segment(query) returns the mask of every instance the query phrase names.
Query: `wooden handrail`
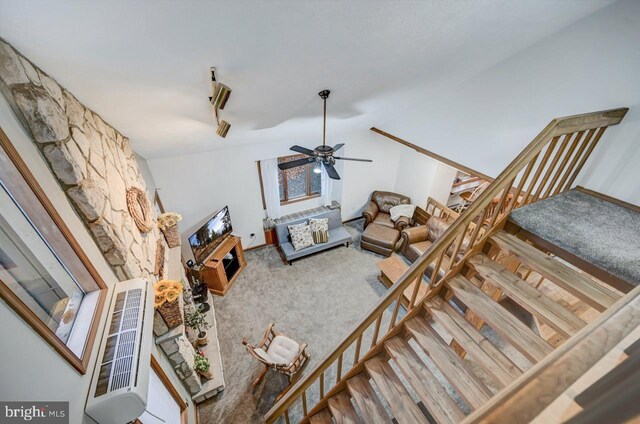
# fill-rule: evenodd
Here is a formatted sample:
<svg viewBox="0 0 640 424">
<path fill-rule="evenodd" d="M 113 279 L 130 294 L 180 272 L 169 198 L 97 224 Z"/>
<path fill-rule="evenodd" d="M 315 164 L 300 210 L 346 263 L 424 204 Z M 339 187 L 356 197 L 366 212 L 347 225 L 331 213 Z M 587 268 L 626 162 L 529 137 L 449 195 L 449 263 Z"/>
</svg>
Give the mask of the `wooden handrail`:
<svg viewBox="0 0 640 424">
<path fill-rule="evenodd" d="M 476 170 L 466 166 L 440 155 L 408 141 L 384 131 L 373 126 L 370 130 L 388 138 L 414 150 L 417 152 L 432 158 L 447 165 L 471 175 L 481 178 L 487 181 L 493 181 L 493 178 Z"/>
<path fill-rule="evenodd" d="M 553 169 L 564 152 L 554 152 L 555 142 L 560 135 L 597 128 L 601 128 L 601 133 L 606 126 L 618 124 L 627 112 L 627 108 L 618 109 L 553 119 L 486 189 L 456 221 L 416 260 L 400 278 L 375 305 L 364 320 L 353 329 L 336 348 L 319 363 L 302 379 L 296 383 L 282 399 L 269 411 L 265 417 L 267 424 L 271 424 L 279 417 L 284 415 L 288 424 L 289 420 L 288 410 L 296 400 L 306 396 L 306 390 L 319 378 L 323 384 L 325 371 L 333 365 L 355 341 L 361 347 L 362 335 L 376 321 L 376 335 L 370 351 L 378 346 L 424 302 L 429 293 L 413 305 L 409 305 L 408 313 L 399 323 L 395 323 L 399 303 L 406 288 L 417 281 L 422 281 L 422 276 L 429 265 L 436 262 L 429 288 L 436 292 L 441 288 L 445 279 L 456 270 L 456 254 L 452 257 L 448 268 L 442 278 L 438 278 L 438 273 L 442 259 L 449 246 L 457 240 L 454 250 L 457 252 L 470 225 L 475 221 L 477 226 L 467 253 L 472 250 L 473 243 L 480 227 L 485 223 L 490 222 L 491 226 L 485 234 L 489 233 L 494 225 L 499 222 L 498 215 L 505 216 L 511 209 L 537 200 L 542 197 L 530 198 L 529 193 L 539 184 L 538 191 L 542 191 L 549 177 L 555 172 L 552 181 L 557 179 L 555 175 L 572 171 L 572 169 Z M 538 183 L 541 172 L 536 172 L 530 183 L 530 187 L 520 203 L 518 199 L 525 184 L 541 153 L 546 148 L 545 158 L 553 156 L 554 167 L 545 168 L 545 178 Z M 398 302 L 394 310 L 391 324 L 385 334 L 378 338 L 379 323 L 382 315 L 394 302 Z M 352 370 L 345 370 L 341 360 L 342 382 L 351 376 L 353 372 L 368 356 L 357 353 Z M 309 408 L 305 420 L 324 405 L 325 398 L 333 394 L 332 389 L 327 390 L 323 388 L 320 402 L 314 407 Z M 517 184 L 517 188 L 514 192 L 513 185 L 523 170 L 522 180 Z M 499 205 L 492 205 L 496 197 L 500 198 Z M 510 200 L 506 194 L 507 190 L 513 194 Z M 541 161 L 539 165 L 544 168 L 547 161 Z M 553 192 L 553 184 L 549 184 L 549 192 Z M 566 165 L 567 161 L 560 162 Z M 492 212 L 488 214 L 490 207 Z"/>
</svg>

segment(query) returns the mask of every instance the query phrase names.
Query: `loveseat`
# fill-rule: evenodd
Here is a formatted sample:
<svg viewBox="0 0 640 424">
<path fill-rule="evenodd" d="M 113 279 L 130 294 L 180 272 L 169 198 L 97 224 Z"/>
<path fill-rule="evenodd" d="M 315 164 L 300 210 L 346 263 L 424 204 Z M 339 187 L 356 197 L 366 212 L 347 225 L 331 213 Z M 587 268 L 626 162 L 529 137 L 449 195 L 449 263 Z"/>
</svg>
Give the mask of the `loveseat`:
<svg viewBox="0 0 640 424">
<path fill-rule="evenodd" d="M 347 248 L 352 240 L 351 236 L 342 224 L 341 214 L 339 209 L 328 211 L 287 222 L 276 225 L 276 234 L 281 251 L 286 261 L 291 265 L 292 261 L 314 253 L 317 253 L 339 245 L 345 245 Z M 329 238 L 328 242 L 315 244 L 311 246 L 296 251 L 293 246 L 290 239 L 288 226 L 306 222 L 311 218 L 319 219 L 324 218 L 328 218 Z"/>
</svg>

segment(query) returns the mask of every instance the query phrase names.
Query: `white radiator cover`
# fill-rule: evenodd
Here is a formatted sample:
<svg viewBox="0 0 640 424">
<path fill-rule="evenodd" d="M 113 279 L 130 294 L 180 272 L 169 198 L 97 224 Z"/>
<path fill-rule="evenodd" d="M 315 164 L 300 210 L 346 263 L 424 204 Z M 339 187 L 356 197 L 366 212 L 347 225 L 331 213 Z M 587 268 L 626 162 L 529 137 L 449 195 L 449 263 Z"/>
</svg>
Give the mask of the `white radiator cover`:
<svg viewBox="0 0 640 424">
<path fill-rule="evenodd" d="M 110 306 L 103 337 L 101 343 L 85 410 L 88 415 L 100 424 L 120 424 L 129 422 L 142 415 L 146 408 L 148 395 L 152 337 L 154 296 L 152 285 L 143 279 L 133 279 L 116 284 Z"/>
</svg>

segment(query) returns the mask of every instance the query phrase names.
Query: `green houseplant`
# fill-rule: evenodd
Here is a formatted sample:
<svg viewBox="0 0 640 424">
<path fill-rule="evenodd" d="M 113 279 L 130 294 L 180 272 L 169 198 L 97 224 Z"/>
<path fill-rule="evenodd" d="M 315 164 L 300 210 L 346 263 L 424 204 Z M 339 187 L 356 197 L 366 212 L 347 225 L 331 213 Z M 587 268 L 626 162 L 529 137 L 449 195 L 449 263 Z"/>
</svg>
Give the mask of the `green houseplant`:
<svg viewBox="0 0 640 424">
<path fill-rule="evenodd" d="M 213 379 L 213 374 L 210 370 L 210 364 L 208 359 L 201 350 L 197 350 L 194 356 L 194 368 L 199 374 L 208 379 Z"/>
<path fill-rule="evenodd" d="M 185 315 L 185 324 L 189 327 L 197 331 L 197 346 L 203 346 L 207 345 L 208 341 L 208 337 L 206 329 L 209 327 L 204 314 L 197 309 L 192 312 L 187 312 Z"/>
</svg>

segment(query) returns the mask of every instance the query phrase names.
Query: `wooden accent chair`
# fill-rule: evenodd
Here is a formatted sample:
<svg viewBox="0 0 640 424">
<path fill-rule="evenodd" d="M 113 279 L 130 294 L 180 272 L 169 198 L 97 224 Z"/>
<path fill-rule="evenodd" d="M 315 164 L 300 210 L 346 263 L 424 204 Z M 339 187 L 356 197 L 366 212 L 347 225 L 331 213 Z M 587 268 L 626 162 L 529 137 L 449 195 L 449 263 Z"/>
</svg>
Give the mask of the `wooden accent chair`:
<svg viewBox="0 0 640 424">
<path fill-rule="evenodd" d="M 306 350 L 307 343 L 300 344 L 279 332 L 274 331 L 274 323 L 269 323 L 266 330 L 263 338 L 259 344 L 255 347 L 251 345 L 246 337 L 242 341 L 250 355 L 262 363 L 264 368 L 259 375 L 253 382 L 253 389 L 262 381 L 269 368 L 288 377 L 289 383 L 277 397 L 276 402 L 289 390 L 302 374 L 302 371 L 307 364 L 310 357 Z"/>
<path fill-rule="evenodd" d="M 473 191 L 471 191 L 460 194 L 461 202 L 457 208 L 456 212 L 461 213 L 469 207 L 490 185 L 490 182 L 484 182 L 476 187 Z"/>
</svg>

